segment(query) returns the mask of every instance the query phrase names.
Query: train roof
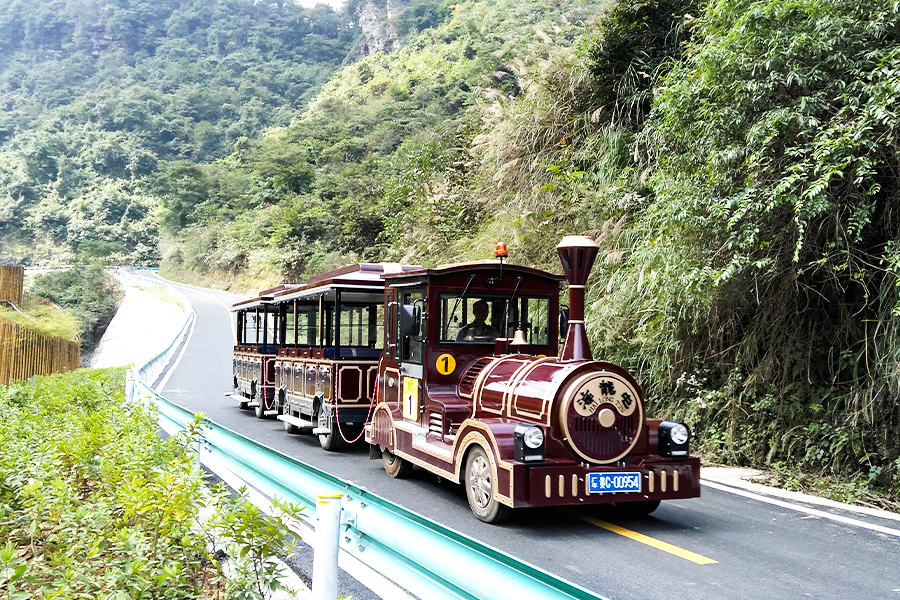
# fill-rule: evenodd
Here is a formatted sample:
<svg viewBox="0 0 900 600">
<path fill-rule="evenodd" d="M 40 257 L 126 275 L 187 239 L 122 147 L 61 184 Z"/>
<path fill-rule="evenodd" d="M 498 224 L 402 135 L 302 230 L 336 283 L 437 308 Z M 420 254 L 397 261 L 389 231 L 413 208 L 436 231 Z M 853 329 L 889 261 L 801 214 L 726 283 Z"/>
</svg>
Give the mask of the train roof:
<svg viewBox="0 0 900 600">
<path fill-rule="evenodd" d="M 384 276 L 390 274 L 399 274 L 404 272 L 421 270 L 420 266 L 383 262 L 381 263 L 357 263 L 312 276 L 306 284 L 284 284 L 265 290 L 257 297 L 234 304 L 232 310 L 246 309 L 265 304 L 276 304 L 292 300 L 317 299 L 321 296 L 333 298 L 337 289 L 359 292 L 365 296 L 360 296 L 361 300 L 370 296 L 374 299 L 381 299 L 385 285 Z"/>
<path fill-rule="evenodd" d="M 501 261 L 497 260 L 484 260 L 442 265 L 432 268 L 419 267 L 408 271 L 387 274 L 383 275 L 390 283 L 396 280 L 425 276 L 435 276 L 454 275 L 460 273 L 469 273 L 488 270 L 492 271 L 500 269 Z M 565 280 L 565 276 L 556 274 L 530 267 L 503 262 L 502 267 L 504 271 L 520 273 L 557 282 Z"/>
</svg>

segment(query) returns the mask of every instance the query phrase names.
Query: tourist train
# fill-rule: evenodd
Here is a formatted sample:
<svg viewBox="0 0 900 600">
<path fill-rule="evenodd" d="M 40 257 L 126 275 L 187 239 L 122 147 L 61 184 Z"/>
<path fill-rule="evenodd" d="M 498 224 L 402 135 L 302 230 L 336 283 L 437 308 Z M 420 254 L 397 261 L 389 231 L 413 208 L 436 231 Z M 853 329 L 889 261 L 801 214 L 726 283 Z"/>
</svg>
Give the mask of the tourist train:
<svg viewBox="0 0 900 600">
<path fill-rule="evenodd" d="M 505 244 L 497 244 L 496 259 L 428 268 L 390 263 L 359 263 L 313 277 L 304 285 L 280 285 L 233 307 L 237 337 L 233 362 L 233 396 L 241 408 L 253 408 L 258 418 L 278 417 L 288 433 L 312 432 L 325 450 L 336 450 L 364 438 L 372 458 L 380 458 L 389 476 L 402 479 L 416 466 L 464 486 L 472 513 L 484 522 L 501 522 L 515 508 L 613 503 L 629 514 L 650 514 L 663 500 L 699 497 L 699 459 L 689 456 L 689 429 L 681 423 L 648 419 L 642 389 L 624 368 L 592 357 L 584 323 L 585 284 L 600 246 L 590 237 L 566 236 L 557 247 L 565 276 L 508 263 Z M 568 282 L 568 307 L 560 308 L 560 284 Z"/>
</svg>

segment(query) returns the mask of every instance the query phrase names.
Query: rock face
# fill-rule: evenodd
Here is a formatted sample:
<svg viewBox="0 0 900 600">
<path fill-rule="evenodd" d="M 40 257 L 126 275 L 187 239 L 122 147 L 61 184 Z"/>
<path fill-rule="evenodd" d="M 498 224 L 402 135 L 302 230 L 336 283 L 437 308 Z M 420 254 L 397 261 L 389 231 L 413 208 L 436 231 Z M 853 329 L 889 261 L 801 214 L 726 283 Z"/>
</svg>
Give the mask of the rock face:
<svg viewBox="0 0 900 600">
<path fill-rule="evenodd" d="M 365 0 L 359 3 L 355 11 L 358 18 L 358 22 L 364 38 L 360 44 L 359 53 L 365 56 L 378 52 L 388 53 L 400 47 L 399 35 L 392 21 L 404 10 L 411 5 L 411 0 Z"/>
</svg>

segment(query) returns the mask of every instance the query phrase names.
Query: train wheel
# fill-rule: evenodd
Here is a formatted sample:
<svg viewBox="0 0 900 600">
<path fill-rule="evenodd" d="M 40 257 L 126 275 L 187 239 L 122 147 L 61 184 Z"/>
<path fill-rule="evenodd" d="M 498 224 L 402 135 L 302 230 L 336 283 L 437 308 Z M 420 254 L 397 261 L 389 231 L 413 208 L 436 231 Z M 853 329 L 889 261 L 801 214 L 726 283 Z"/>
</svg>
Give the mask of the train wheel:
<svg viewBox="0 0 900 600">
<path fill-rule="evenodd" d="M 257 398 L 258 402 L 257 406 L 254 409 L 255 414 L 258 419 L 266 419 L 267 417 L 265 413 L 266 409 L 265 391 L 259 393 Z"/>
<path fill-rule="evenodd" d="M 327 451 L 335 451 L 343 449 L 346 444 L 342 438 L 336 422 L 333 419 L 330 428 L 330 433 L 326 434 L 319 434 L 319 439 L 321 447 Z M 317 415 L 318 427 L 323 428 L 327 427 L 327 421 L 325 412 L 321 407 Z"/>
<path fill-rule="evenodd" d="M 616 507 L 620 515 L 631 517 L 641 517 L 649 515 L 657 509 L 660 504 L 660 500 L 648 500 L 646 501 L 628 502 L 616 503 Z"/>
<path fill-rule="evenodd" d="M 293 424 L 286 421 L 283 422 L 285 430 L 288 434 L 295 435 L 301 432 L 300 428 Z"/>
<path fill-rule="evenodd" d="M 413 469 L 413 464 L 406 460 L 393 454 L 393 453 L 386 449 L 382 451 L 382 457 L 384 468 L 387 474 L 393 478 L 398 479 L 403 479 L 408 477 L 411 473 Z"/>
<path fill-rule="evenodd" d="M 507 506 L 500 503 L 493 497 L 497 489 L 497 484 L 492 475 L 491 466 L 486 453 L 480 446 L 476 446 L 469 453 L 465 473 L 466 477 L 465 484 L 467 497 L 471 510 L 479 520 L 489 523 L 498 523 L 507 519 L 511 513 L 511 509 Z"/>
</svg>

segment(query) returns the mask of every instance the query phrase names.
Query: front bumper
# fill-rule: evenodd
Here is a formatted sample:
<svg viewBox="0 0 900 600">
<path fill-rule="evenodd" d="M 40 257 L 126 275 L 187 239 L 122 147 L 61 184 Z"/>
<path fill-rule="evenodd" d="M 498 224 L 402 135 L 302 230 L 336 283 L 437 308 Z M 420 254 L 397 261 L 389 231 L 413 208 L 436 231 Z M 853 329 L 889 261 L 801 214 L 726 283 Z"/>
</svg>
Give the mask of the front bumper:
<svg viewBox="0 0 900 600">
<path fill-rule="evenodd" d="M 585 467 L 577 463 L 565 463 L 533 465 L 516 464 L 514 468 L 514 507 L 581 505 L 653 500 L 687 499 L 700 496 L 699 458 L 680 461 L 672 461 L 653 457 L 647 460 L 638 461 L 626 466 L 607 466 Z M 617 492 L 591 493 L 588 487 L 588 475 L 592 473 L 632 473 L 639 472 L 641 476 L 640 492 Z"/>
</svg>

